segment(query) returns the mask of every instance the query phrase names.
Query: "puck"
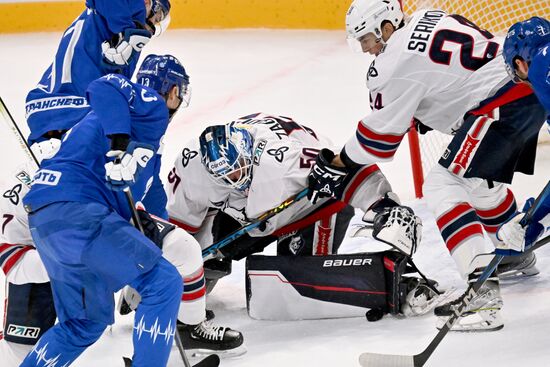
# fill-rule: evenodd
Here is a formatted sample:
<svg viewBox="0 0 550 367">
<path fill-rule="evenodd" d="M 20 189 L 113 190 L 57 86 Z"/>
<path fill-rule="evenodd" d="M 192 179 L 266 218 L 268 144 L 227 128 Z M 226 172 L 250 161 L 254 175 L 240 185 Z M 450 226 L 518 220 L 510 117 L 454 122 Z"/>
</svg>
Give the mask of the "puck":
<svg viewBox="0 0 550 367">
<path fill-rule="evenodd" d="M 370 310 L 366 312 L 366 317 L 369 322 L 372 322 L 377 321 L 383 318 L 384 315 L 384 311 L 380 309 L 376 308 L 378 309 L 370 309 Z"/>
</svg>

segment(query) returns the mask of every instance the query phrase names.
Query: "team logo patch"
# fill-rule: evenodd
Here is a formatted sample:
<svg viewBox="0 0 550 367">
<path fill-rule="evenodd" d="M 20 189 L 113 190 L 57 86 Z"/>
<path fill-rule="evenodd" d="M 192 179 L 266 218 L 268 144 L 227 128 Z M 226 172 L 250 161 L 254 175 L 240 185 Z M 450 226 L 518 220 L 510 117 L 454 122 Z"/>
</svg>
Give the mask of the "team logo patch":
<svg viewBox="0 0 550 367">
<path fill-rule="evenodd" d="M 253 160 L 253 164 L 255 165 L 259 165 L 261 156 L 263 153 L 267 144 L 267 141 L 263 139 L 260 139 L 254 151 Z"/>
<path fill-rule="evenodd" d="M 6 330 L 6 335 L 9 335 L 17 337 L 27 338 L 34 339 L 38 338 L 40 332 L 40 328 L 34 327 L 29 327 L 21 326 L 13 324 L 9 324 Z"/>
<path fill-rule="evenodd" d="M 44 170 L 39 170 L 34 177 L 34 184 L 41 184 L 46 185 L 55 186 L 58 184 L 62 174 L 62 173 L 58 171 Z"/>
<path fill-rule="evenodd" d="M 29 174 L 25 171 L 21 171 L 16 174 L 16 178 L 22 183 L 29 187 L 31 186 L 32 182 L 32 180 Z"/>
<path fill-rule="evenodd" d="M 197 151 L 193 151 L 187 148 L 184 148 L 182 152 L 182 163 L 183 167 L 187 167 L 191 159 L 195 158 L 198 154 L 198 152 Z"/>
<path fill-rule="evenodd" d="M 375 62 L 373 61 L 370 66 L 367 75 L 367 82 L 371 78 L 377 77 L 379 74 L 376 68 L 375 67 Z"/>
<path fill-rule="evenodd" d="M 4 192 L 3 197 L 9 199 L 12 204 L 14 205 L 18 205 L 20 200 L 20 195 L 19 195 L 22 189 L 22 185 L 21 184 L 17 184 L 12 188 L 11 189 Z"/>
<path fill-rule="evenodd" d="M 284 153 L 288 151 L 289 149 L 288 147 L 284 146 L 277 149 L 269 149 L 267 152 L 269 155 L 274 156 L 276 160 L 280 163 L 282 163 L 284 159 Z"/>
</svg>

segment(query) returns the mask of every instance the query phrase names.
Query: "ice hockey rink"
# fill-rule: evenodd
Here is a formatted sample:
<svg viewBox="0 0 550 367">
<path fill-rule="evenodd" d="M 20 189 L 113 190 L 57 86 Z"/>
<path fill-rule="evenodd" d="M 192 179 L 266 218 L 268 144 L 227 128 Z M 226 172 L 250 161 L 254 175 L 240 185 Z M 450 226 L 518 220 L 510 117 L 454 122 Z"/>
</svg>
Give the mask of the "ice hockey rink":
<svg viewBox="0 0 550 367">
<path fill-rule="evenodd" d="M 240 116 L 259 111 L 289 116 L 331 138 L 336 144 L 341 145 L 354 133 L 357 121 L 370 111 L 364 79 L 371 59 L 367 56 L 354 53 L 348 48 L 343 31 L 239 30 L 173 30 L 147 45 L 145 53 L 171 53 L 182 60 L 191 77 L 193 92 L 190 108 L 180 111 L 170 126 L 165 140 L 164 173 L 168 170 L 184 142 L 198 135 L 206 125 L 228 122 Z M 234 264 L 233 273 L 220 281 L 208 299 L 209 307 L 216 312 L 215 323 L 238 329 L 244 334 L 247 353 L 236 359 L 222 359 L 222 366 L 233 367 L 358 366 L 358 355 L 365 351 L 413 355 L 423 350 L 436 333 L 436 317 L 430 314 L 416 318 L 404 319 L 388 316 L 377 322 L 368 322 L 364 317 L 358 318 L 289 322 L 255 321 L 247 316 L 244 286 L 244 262 Z M 482 366 L 515 366 L 546 367 L 550 365 L 550 245 L 537 251 L 540 274 L 532 278 L 502 285 L 504 329 L 491 333 L 448 334 L 426 365 L 435 367 Z M 23 35 L 0 35 L 0 94 L 25 132 L 24 103 L 26 92 L 33 87 L 51 60 L 61 33 L 40 33 Z M 403 201 L 413 207 L 424 220 L 423 240 L 415 257 L 417 265 L 444 288 L 455 287 L 462 291 L 464 286 L 423 202 L 414 199 L 407 145 L 405 141 L 393 162 L 380 166 Z M 73 364 L 79 367 L 122 366 L 122 356 L 131 356 L 132 316 L 118 317 L 111 331 L 106 333 Z M 528 196 L 536 196 L 550 177 L 550 144 L 540 146 L 535 176 L 517 175 L 512 187 L 521 205 Z M 1 182 L 24 157 L 9 131 L 2 126 L 0 160 L 2 167 Z M 347 239 L 343 246 L 344 252 L 373 251 L 381 247 L 364 239 Z M 168 366 L 183 366 L 175 347 Z"/>
</svg>

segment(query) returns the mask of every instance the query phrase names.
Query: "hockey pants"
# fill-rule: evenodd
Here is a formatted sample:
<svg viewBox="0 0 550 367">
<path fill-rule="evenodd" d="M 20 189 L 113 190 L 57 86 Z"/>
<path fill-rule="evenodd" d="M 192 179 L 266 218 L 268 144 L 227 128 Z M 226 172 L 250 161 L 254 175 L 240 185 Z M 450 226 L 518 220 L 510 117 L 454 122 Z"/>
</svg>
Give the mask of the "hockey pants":
<svg viewBox="0 0 550 367">
<path fill-rule="evenodd" d="M 101 204 L 93 203 L 60 202 L 49 205 L 29 215 L 29 224 L 36 246 L 50 277 L 59 323 L 44 334 L 20 366 L 68 366 L 89 346 L 99 338 L 107 326 L 114 322 L 114 293 L 128 283 L 142 295 L 142 302 L 135 315 L 133 338 L 134 349 L 133 367 L 149 367 L 166 366 L 176 327 L 176 318 L 182 292 L 182 279 L 174 266 L 161 257 L 160 249 L 115 212 Z"/>
</svg>

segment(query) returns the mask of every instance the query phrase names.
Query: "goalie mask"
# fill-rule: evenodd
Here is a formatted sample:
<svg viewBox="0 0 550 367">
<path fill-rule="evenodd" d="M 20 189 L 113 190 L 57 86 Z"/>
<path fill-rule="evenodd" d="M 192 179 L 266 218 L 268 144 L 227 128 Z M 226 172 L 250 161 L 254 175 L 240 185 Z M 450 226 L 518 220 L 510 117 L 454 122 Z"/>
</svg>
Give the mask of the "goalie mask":
<svg viewBox="0 0 550 367">
<path fill-rule="evenodd" d="M 228 125 L 217 125 L 206 128 L 199 138 L 202 159 L 201 160 L 207 171 L 215 182 L 223 186 L 229 187 L 245 192 L 250 186 L 252 172 L 253 138 L 248 130 L 230 124 Z"/>
</svg>

